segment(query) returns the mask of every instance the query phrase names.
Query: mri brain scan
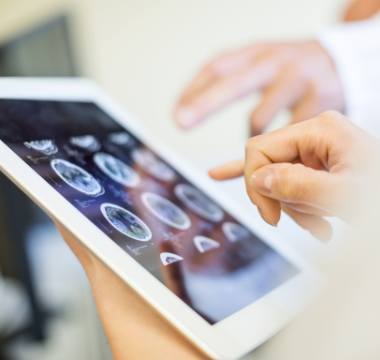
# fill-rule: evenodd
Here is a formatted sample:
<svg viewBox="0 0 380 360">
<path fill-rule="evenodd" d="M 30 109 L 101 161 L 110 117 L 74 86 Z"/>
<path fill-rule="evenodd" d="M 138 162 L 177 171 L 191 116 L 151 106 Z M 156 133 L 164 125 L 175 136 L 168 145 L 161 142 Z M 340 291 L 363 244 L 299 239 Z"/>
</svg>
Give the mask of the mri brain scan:
<svg viewBox="0 0 380 360">
<path fill-rule="evenodd" d="M 173 181 L 176 179 L 176 175 L 174 171 L 167 165 L 156 157 L 150 150 L 143 148 L 138 148 L 133 151 L 131 155 L 134 161 L 147 173 L 159 180 L 166 181 Z"/>
<path fill-rule="evenodd" d="M 214 222 L 218 222 L 222 220 L 224 216 L 223 210 L 202 193 L 198 190 L 192 186 L 187 184 L 179 184 L 175 187 L 174 191 L 179 200 L 188 208 L 195 213 L 200 216 L 210 221 Z"/>
<path fill-rule="evenodd" d="M 180 256 L 172 253 L 165 252 L 160 254 L 160 258 L 164 266 L 169 265 L 176 262 L 183 260 L 184 259 Z"/>
<path fill-rule="evenodd" d="M 126 132 L 115 132 L 117 133 L 112 133 L 108 135 L 108 140 L 117 145 L 123 146 L 128 145 L 133 142 L 132 140 L 133 138 Z"/>
<path fill-rule="evenodd" d="M 203 253 L 220 247 L 220 243 L 214 240 L 204 236 L 198 235 L 200 236 L 195 236 L 193 240 L 195 246 L 199 252 Z"/>
<path fill-rule="evenodd" d="M 152 214 L 163 222 L 172 227 L 177 229 L 184 230 L 190 228 L 191 222 L 188 216 L 176 205 L 170 201 L 164 198 L 159 195 L 152 193 L 147 192 L 143 193 L 141 197 L 144 204 Z"/>
<path fill-rule="evenodd" d="M 99 152 L 94 155 L 93 159 L 96 164 L 100 169 L 100 170 L 108 176 L 113 180 L 125 186 L 130 187 L 134 187 L 138 186 L 140 182 L 140 178 L 134 169 L 127 165 L 123 162 L 116 158 L 111 155 L 105 153 Z"/>
<path fill-rule="evenodd" d="M 133 239 L 140 241 L 149 241 L 152 237 L 152 233 L 148 226 L 138 217 L 129 211 L 121 207 L 114 204 L 106 203 L 101 205 L 101 211 L 106 220 L 117 230 L 121 233 Z"/>
<path fill-rule="evenodd" d="M 101 147 L 100 143 L 94 136 L 90 135 L 83 135 L 85 136 L 81 136 L 71 137 L 69 141 L 73 145 L 81 148 L 85 150 L 90 152 L 94 152 L 98 151 Z"/>
<path fill-rule="evenodd" d="M 65 160 L 59 159 L 55 159 L 51 161 L 51 166 L 57 175 L 67 184 L 71 187 L 87 195 L 92 196 L 98 196 L 104 194 L 104 189 L 94 177 L 86 171 L 80 167 Z"/>
<path fill-rule="evenodd" d="M 50 155 L 54 154 L 58 152 L 58 149 L 54 141 L 55 140 L 40 140 L 36 141 L 24 142 L 24 145 L 29 148 L 33 149 L 45 155 Z"/>
<path fill-rule="evenodd" d="M 234 242 L 235 242 L 249 238 L 252 234 L 244 227 L 243 226 L 236 223 L 230 222 L 224 222 L 222 225 L 222 230 L 225 235 L 229 241 Z"/>
</svg>

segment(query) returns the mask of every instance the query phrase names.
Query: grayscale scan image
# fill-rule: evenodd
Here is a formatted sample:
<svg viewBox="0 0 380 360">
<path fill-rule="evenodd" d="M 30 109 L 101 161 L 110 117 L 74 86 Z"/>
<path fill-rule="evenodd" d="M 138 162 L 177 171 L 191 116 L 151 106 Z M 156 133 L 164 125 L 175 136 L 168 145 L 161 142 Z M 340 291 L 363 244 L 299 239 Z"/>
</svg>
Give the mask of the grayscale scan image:
<svg viewBox="0 0 380 360">
<path fill-rule="evenodd" d="M 37 173 L 45 183 L 53 188 L 72 205 L 73 212 L 85 217 L 99 230 L 99 238 L 106 242 L 115 242 L 124 253 L 135 261 L 183 301 L 208 323 L 215 324 L 242 309 L 297 275 L 299 271 L 250 230 L 241 224 L 225 209 L 169 164 L 152 149 L 148 143 L 143 143 L 134 133 L 132 129 L 122 127 L 98 106 L 90 102 L 19 100 L 0 100 L 0 138 L 20 159 Z"/>
<path fill-rule="evenodd" d="M 142 220 L 132 213 L 121 207 L 113 204 L 102 204 L 101 209 L 102 213 L 109 223 L 119 231 L 129 237 L 136 240 L 143 241 L 148 241 L 152 238 L 152 233 L 148 227 Z"/>
<path fill-rule="evenodd" d="M 98 196 L 104 193 L 104 190 L 97 180 L 93 176 L 83 169 L 76 165 L 64 160 L 60 159 L 55 159 L 51 161 L 51 166 L 57 175 L 70 186 L 75 189 L 88 195 L 93 196 Z"/>
</svg>

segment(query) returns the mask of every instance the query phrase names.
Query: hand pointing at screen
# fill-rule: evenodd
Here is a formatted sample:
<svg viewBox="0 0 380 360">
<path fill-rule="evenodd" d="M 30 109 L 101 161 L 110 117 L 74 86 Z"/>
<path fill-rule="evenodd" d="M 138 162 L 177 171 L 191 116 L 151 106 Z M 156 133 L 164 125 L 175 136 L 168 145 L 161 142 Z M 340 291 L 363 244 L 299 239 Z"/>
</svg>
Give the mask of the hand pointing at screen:
<svg viewBox="0 0 380 360">
<path fill-rule="evenodd" d="M 181 128 L 188 129 L 198 124 L 220 109 L 237 99 L 258 91 L 262 92 L 262 99 L 260 104 L 252 113 L 250 117 L 251 136 L 260 134 L 273 117 L 282 109 L 288 108 L 292 110 L 292 124 L 311 118 L 327 110 L 344 111 L 344 101 L 340 81 L 332 61 L 328 54 L 317 41 L 308 41 L 298 43 L 259 43 L 221 56 L 211 61 L 191 82 L 180 99 L 175 112 L 176 121 Z"/>
<path fill-rule="evenodd" d="M 327 216 L 336 216 L 353 225 L 363 213 L 370 214 L 370 205 L 376 204 L 377 194 L 376 178 L 380 160 L 380 143 L 373 137 L 350 122 L 341 114 L 331 111 L 322 114 L 316 118 L 266 134 L 251 138 L 247 143 L 245 160 L 235 162 L 210 170 L 210 176 L 217 180 L 224 180 L 244 175 L 247 193 L 250 199 L 258 208 L 263 219 L 271 225 L 276 225 L 280 219 L 281 209 L 289 215 L 302 227 L 309 230 L 313 235 L 323 241 L 329 240 L 332 234 L 331 225 L 322 217 Z"/>
</svg>

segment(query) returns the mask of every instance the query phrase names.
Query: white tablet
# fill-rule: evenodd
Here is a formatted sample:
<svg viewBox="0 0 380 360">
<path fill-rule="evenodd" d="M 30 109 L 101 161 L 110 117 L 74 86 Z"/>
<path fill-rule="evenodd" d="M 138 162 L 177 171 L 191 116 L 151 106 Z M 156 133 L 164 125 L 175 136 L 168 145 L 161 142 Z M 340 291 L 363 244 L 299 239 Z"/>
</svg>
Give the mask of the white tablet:
<svg viewBox="0 0 380 360">
<path fill-rule="evenodd" d="M 140 127 L 139 122 L 89 81 L 66 79 L 1 79 L 0 87 L 0 169 L 15 183 L 80 242 L 129 285 L 206 354 L 215 359 L 237 359 L 252 350 L 288 323 L 308 304 L 319 283 L 319 275 L 289 249 L 286 244 L 270 234 L 263 223 L 253 223 L 250 217 L 224 196 L 207 176 L 198 172 L 172 150 L 165 147 Z"/>
</svg>

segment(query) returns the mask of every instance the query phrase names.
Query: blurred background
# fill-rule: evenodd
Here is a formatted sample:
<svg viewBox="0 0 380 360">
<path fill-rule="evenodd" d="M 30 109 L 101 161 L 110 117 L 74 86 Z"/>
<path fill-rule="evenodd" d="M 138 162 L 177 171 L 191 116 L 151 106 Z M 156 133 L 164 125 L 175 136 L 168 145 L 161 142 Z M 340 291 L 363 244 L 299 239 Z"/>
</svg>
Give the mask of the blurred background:
<svg viewBox="0 0 380 360">
<path fill-rule="evenodd" d="M 202 171 L 213 165 L 243 156 L 245 142 L 248 137 L 248 117 L 253 105 L 259 101 L 260 94 L 250 96 L 229 107 L 192 131 L 186 133 L 175 127 L 172 114 L 175 103 L 186 83 L 207 60 L 227 50 L 261 40 L 309 40 L 321 28 L 341 21 L 348 0 L 74 0 L 0 0 L 0 76 L 85 76 L 94 80 L 141 120 L 145 127 L 171 146 Z M 82 269 L 47 217 L 0 173 L 0 360 L 105 360 L 111 357 L 93 301 L 90 288 Z M 298 251 L 313 262 L 318 263 L 325 252 L 341 246 L 339 239 L 327 247 L 319 243 L 284 216 L 278 229 L 267 229 L 280 235 Z M 216 184 L 255 216 L 256 212 L 246 198 L 241 180 Z M 270 349 L 276 346 L 278 335 L 247 357 L 247 359 L 269 359 Z M 289 115 L 284 111 L 274 120 L 269 129 L 285 124 Z M 336 236 L 345 229 L 341 223 L 335 222 Z"/>
</svg>

